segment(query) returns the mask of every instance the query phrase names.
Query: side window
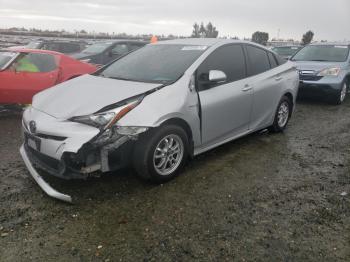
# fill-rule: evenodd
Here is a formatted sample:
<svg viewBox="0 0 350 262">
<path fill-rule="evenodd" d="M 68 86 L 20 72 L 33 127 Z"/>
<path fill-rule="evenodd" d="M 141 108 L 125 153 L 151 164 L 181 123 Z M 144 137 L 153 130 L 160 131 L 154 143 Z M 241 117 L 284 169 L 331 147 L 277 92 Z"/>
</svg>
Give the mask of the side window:
<svg viewBox="0 0 350 262">
<path fill-rule="evenodd" d="M 41 49 L 46 50 L 55 51 L 60 52 L 60 48 L 59 43 L 45 43 L 42 47 Z"/>
<path fill-rule="evenodd" d="M 57 65 L 55 57 L 51 55 L 45 54 L 34 53 L 30 53 L 22 56 L 13 64 L 13 68 L 18 72 L 29 72 L 33 73 L 38 72 L 49 72 L 54 71 L 57 67 Z"/>
<path fill-rule="evenodd" d="M 231 45 L 227 46 L 220 47 L 208 56 L 204 62 L 200 65 L 197 71 L 197 77 L 199 90 L 204 90 L 213 87 L 208 83 L 209 77 L 209 70 L 218 70 L 222 71 L 226 74 L 227 78 L 226 84 L 227 83 L 235 81 L 242 79 L 246 77 L 246 67 L 244 54 L 243 49 L 241 45 Z"/>
<path fill-rule="evenodd" d="M 78 52 L 80 51 L 80 47 L 79 44 L 71 43 L 61 43 L 61 52 L 64 53 L 71 53 Z"/>
<path fill-rule="evenodd" d="M 127 44 L 117 44 L 111 51 L 113 55 L 123 55 L 129 52 L 129 50 Z"/>
<path fill-rule="evenodd" d="M 270 61 L 271 68 L 274 68 L 278 66 L 278 64 L 274 55 L 275 54 L 273 54 L 270 52 L 268 52 L 269 61 Z"/>
<path fill-rule="evenodd" d="M 267 53 L 266 51 L 260 48 L 249 45 L 247 45 L 247 50 L 248 56 L 250 63 L 250 71 L 251 75 L 256 75 L 267 71 L 270 70 L 270 64 Z"/>
</svg>

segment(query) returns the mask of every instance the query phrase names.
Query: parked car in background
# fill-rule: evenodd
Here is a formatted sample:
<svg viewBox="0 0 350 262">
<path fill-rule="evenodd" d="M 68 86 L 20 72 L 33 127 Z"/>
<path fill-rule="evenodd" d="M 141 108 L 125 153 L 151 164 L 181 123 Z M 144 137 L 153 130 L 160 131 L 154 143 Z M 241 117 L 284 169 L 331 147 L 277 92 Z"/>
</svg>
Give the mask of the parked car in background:
<svg viewBox="0 0 350 262">
<path fill-rule="evenodd" d="M 49 195 L 65 201 L 71 201 L 70 197 L 54 190 L 42 179 L 36 168 L 45 170 L 52 175 L 65 179 L 86 178 L 98 172 L 107 172 L 127 166 L 133 166 L 140 177 L 158 183 L 162 183 L 174 178 L 190 156 L 194 156 L 242 136 L 266 128 L 279 133 L 285 129 L 294 108 L 299 82 L 298 74 L 293 64 L 280 59 L 272 52 L 259 45 L 243 41 L 212 39 L 181 39 L 183 40 L 162 41 L 137 50 L 108 65 L 92 75 L 87 75 L 56 86 L 35 95 L 32 106 L 23 113 L 24 144 L 20 151 L 25 163 L 35 180 Z"/>
<path fill-rule="evenodd" d="M 81 52 L 76 54 L 73 54 L 72 57 L 88 63 L 99 65 L 105 65 L 118 58 L 126 54 L 147 44 L 147 42 L 132 40 L 118 40 L 116 41 L 112 41 L 100 42 L 93 44 L 89 46 Z"/>
<path fill-rule="evenodd" d="M 344 101 L 349 90 L 350 76 L 350 58 L 349 53 L 350 47 L 350 43 L 314 43 L 303 48 L 290 59 L 295 62 L 300 75 L 300 94 L 303 95 L 315 97 L 324 97 L 331 100 L 335 104 L 340 104 Z"/>
<path fill-rule="evenodd" d="M 280 46 L 272 47 L 271 50 L 275 52 L 280 56 L 286 60 L 290 59 L 292 56 L 302 48 L 302 46 L 292 45 L 290 46 Z"/>
<path fill-rule="evenodd" d="M 52 86 L 70 79 L 86 74 L 92 73 L 96 71 L 96 67 L 92 65 L 78 61 L 68 56 L 53 51 L 22 49 L 12 50 L 0 50 L 0 104 L 28 104 L 32 102 L 32 97 L 37 93 Z"/>
<path fill-rule="evenodd" d="M 37 49 L 54 51 L 59 52 L 65 54 L 71 54 L 79 52 L 86 48 L 87 44 L 85 42 L 81 41 L 72 41 L 66 40 L 68 41 L 62 40 L 37 40 L 29 43 L 25 48 L 30 49 Z"/>
</svg>

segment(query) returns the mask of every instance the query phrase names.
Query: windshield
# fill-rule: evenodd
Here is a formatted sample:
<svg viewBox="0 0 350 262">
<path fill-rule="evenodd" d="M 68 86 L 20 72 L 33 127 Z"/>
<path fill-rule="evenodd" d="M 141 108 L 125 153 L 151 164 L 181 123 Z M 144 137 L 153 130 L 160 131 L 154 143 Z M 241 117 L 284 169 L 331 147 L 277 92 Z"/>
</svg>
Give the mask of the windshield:
<svg viewBox="0 0 350 262">
<path fill-rule="evenodd" d="M 0 70 L 3 70 L 8 63 L 13 59 L 16 57 L 17 53 L 15 52 L 0 52 Z"/>
<path fill-rule="evenodd" d="M 30 42 L 26 47 L 30 49 L 39 49 L 41 44 L 41 42 Z"/>
<path fill-rule="evenodd" d="M 101 76 L 105 77 L 128 80 L 134 81 L 158 83 L 168 83 L 177 80 L 198 57 L 208 48 L 205 46 L 165 45 L 148 45 L 133 52 L 118 60 L 99 73 Z"/>
<path fill-rule="evenodd" d="M 300 50 L 292 59 L 294 61 L 315 61 L 338 62 L 345 62 L 347 59 L 349 52 L 349 47 L 344 45 L 338 45 L 340 46 L 332 45 L 310 45 L 312 46 L 307 46 Z"/>
<path fill-rule="evenodd" d="M 271 49 L 279 55 L 284 56 L 291 56 L 295 54 L 299 49 L 300 51 L 300 47 L 275 47 Z"/>
<path fill-rule="evenodd" d="M 111 46 L 112 43 L 98 43 L 94 44 L 88 47 L 82 51 L 82 53 L 95 54 L 101 53 L 110 46 Z"/>
</svg>

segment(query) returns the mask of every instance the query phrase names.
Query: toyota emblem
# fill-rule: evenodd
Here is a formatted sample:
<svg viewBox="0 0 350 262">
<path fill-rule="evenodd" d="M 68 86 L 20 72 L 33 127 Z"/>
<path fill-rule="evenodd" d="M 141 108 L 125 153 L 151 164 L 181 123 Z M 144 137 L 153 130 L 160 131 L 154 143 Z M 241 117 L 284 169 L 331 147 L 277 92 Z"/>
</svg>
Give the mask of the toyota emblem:
<svg viewBox="0 0 350 262">
<path fill-rule="evenodd" d="M 29 128 L 30 132 L 34 134 L 35 132 L 36 134 L 37 127 L 36 126 L 36 122 L 34 121 L 30 121 L 29 124 Z"/>
</svg>

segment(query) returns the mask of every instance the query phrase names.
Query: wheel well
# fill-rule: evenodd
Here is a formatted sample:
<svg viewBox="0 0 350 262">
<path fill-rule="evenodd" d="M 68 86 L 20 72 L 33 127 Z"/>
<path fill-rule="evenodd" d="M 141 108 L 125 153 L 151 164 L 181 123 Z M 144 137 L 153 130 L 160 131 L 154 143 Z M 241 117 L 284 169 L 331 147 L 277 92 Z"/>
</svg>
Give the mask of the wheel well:
<svg viewBox="0 0 350 262">
<path fill-rule="evenodd" d="M 294 103 L 293 96 L 290 92 L 287 92 L 284 96 L 288 97 L 292 103 L 293 108 L 294 107 Z"/>
<path fill-rule="evenodd" d="M 190 155 L 192 158 L 193 154 L 194 144 L 193 140 L 193 136 L 192 131 L 188 123 L 184 120 L 180 118 L 173 118 L 171 119 L 167 120 L 161 124 L 164 125 L 168 125 L 170 124 L 177 125 L 183 128 L 187 134 L 189 139 L 190 145 Z"/>
</svg>

